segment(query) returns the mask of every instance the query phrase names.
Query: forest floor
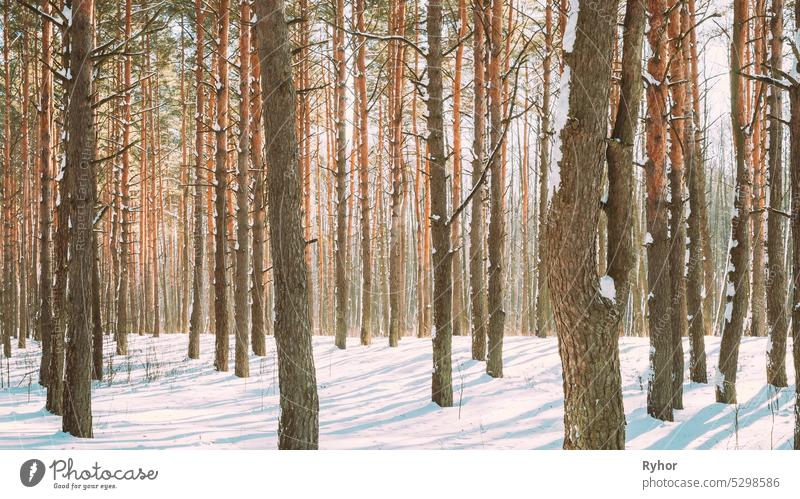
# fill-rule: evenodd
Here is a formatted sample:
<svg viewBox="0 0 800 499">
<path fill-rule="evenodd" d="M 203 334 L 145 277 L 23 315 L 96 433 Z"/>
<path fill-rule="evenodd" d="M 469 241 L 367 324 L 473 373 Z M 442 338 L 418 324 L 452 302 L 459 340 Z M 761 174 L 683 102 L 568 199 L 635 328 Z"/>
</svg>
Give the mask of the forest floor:
<svg viewBox="0 0 800 499">
<path fill-rule="evenodd" d="M 470 337 L 453 338 L 454 408 L 443 409 L 430 402 L 431 343 L 429 339 L 404 338 L 397 349 L 390 349 L 382 337 L 369 347 L 358 346 L 358 338 L 349 338 L 347 351 L 336 350 L 331 336 L 313 338 L 320 398 L 320 448 L 334 449 L 560 449 L 563 442 L 563 409 L 561 368 L 555 338 L 507 337 L 504 346 L 505 378 L 495 380 L 484 374 L 484 364 L 470 359 Z M 233 375 L 233 350 L 229 373 L 215 372 L 212 366 L 214 337 L 203 335 L 201 360 L 191 361 L 186 357 L 187 335 L 175 334 L 158 338 L 131 336 L 129 356 L 106 356 L 106 379 L 93 385 L 94 440 L 79 440 L 61 432 L 61 419 L 44 411 L 46 391 L 38 385 L 39 344 L 31 342 L 26 350 L 13 349 L 10 365 L 2 362 L 5 386 L 0 389 L 0 449 L 95 449 L 230 448 L 275 449 L 278 412 L 277 379 L 274 342 L 268 337 L 268 357 L 251 357 L 251 378 L 241 380 Z M 620 348 L 628 449 L 788 449 L 792 445 L 794 386 L 776 392 L 764 383 L 766 338 L 744 338 L 741 345 L 737 388 L 740 403 L 737 407 L 714 403 L 714 374 L 719 352 L 719 337 L 706 337 L 710 384 L 684 383 L 685 410 L 675 412 L 675 423 L 663 423 L 647 416 L 648 338 L 621 338 Z M 793 369 L 789 369 L 789 384 L 794 384 Z M 105 351 L 114 351 L 110 341 Z"/>
</svg>

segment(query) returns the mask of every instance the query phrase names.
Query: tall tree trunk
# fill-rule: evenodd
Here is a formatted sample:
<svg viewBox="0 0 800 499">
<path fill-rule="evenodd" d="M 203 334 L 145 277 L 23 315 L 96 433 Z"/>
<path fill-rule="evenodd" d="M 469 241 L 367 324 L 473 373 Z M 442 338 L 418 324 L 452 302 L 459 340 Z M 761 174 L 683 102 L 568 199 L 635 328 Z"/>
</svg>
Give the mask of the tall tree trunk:
<svg viewBox="0 0 800 499">
<path fill-rule="evenodd" d="M 264 173 L 262 117 L 260 82 L 261 78 L 260 63 L 257 52 L 252 51 L 252 78 L 254 83 L 251 88 L 253 93 L 252 100 L 252 114 L 251 125 L 252 155 L 255 173 L 253 204 L 254 213 L 253 218 L 253 260 L 252 264 L 253 272 L 252 277 L 253 285 L 251 290 L 252 312 L 252 348 L 255 355 L 266 356 L 266 351 L 265 326 L 265 308 L 266 302 L 264 281 L 265 275 L 264 247 L 266 207 L 264 197 Z M 253 40 L 257 46 L 256 36 L 257 30 L 252 28 Z M 268 324 L 272 324 L 270 311 Z"/>
<path fill-rule="evenodd" d="M 21 193 L 21 205 L 18 211 L 22 219 L 18 223 L 20 236 L 19 247 L 19 275 L 18 348 L 22 349 L 26 348 L 26 340 L 29 333 L 28 316 L 29 312 L 27 282 L 28 284 L 27 244 L 28 224 L 31 219 L 29 205 L 29 191 L 30 155 L 28 138 L 29 134 L 28 124 L 29 102 L 29 90 L 30 84 L 28 60 L 28 36 L 27 32 L 23 34 L 21 63 L 22 67 L 22 103 L 20 131 L 21 137 L 21 180 L 22 184 Z M 23 29 L 27 28 L 23 19 Z"/>
<path fill-rule="evenodd" d="M 336 151 L 336 235 L 335 264 L 336 324 L 335 343 L 338 348 L 345 349 L 347 336 L 347 276 L 347 232 L 346 221 L 347 205 L 346 176 L 347 178 L 346 161 L 347 144 L 346 139 L 346 73 L 344 39 L 344 0 L 336 0 L 336 26 L 334 36 L 335 103 Z"/>
<path fill-rule="evenodd" d="M 791 210 L 795 215 L 792 219 L 792 251 L 793 303 L 797 303 L 800 298 L 800 217 L 796 216 L 800 211 L 800 82 L 795 81 L 790 89 L 790 153 L 791 175 Z M 795 380 L 800 380 L 800 308 L 794 306 L 792 311 L 793 359 L 795 375 Z M 795 417 L 794 434 L 794 450 L 800 450 L 800 391 L 795 390 L 795 402 L 794 413 Z M 794 7 L 795 19 L 800 19 L 800 2 L 795 2 Z M 800 60 L 794 60 L 794 75 L 800 68 Z"/>
<path fill-rule="evenodd" d="M 751 179 L 747 161 L 747 149 L 744 129 L 747 125 L 747 119 L 744 112 L 744 99 L 741 72 L 747 34 L 748 9 L 747 0 L 734 0 L 734 14 L 731 41 L 731 71 L 730 69 L 732 126 L 736 161 L 736 194 L 734 200 L 733 217 L 731 223 L 730 265 L 726 271 L 726 296 L 725 321 L 720 349 L 719 366 L 719 377 L 716 389 L 716 401 L 728 404 L 736 403 L 736 379 L 740 341 L 744 331 L 749 302 L 750 288 L 750 222 L 751 196 L 750 191 Z"/>
<path fill-rule="evenodd" d="M 428 51 L 426 57 L 428 77 L 427 122 L 428 134 L 427 143 L 431 174 L 430 184 L 431 196 L 431 229 L 433 240 L 434 291 L 433 296 L 433 323 L 434 327 L 433 348 L 432 400 L 442 407 L 451 407 L 453 403 L 452 374 L 452 326 L 451 322 L 452 306 L 452 256 L 450 252 L 450 229 L 448 222 L 446 171 L 446 158 L 444 142 L 443 96 L 442 81 L 442 0 L 429 0 L 427 7 L 427 23 Z"/>
<path fill-rule="evenodd" d="M 116 337 L 116 355 L 128 355 L 128 335 L 130 328 L 128 316 L 128 306 L 129 286 L 128 279 L 130 268 L 129 258 L 131 239 L 131 228 L 129 184 L 130 172 L 130 159 L 129 150 L 130 146 L 131 100 L 131 84 L 132 70 L 131 56 L 126 56 L 124 63 L 124 80 L 123 87 L 125 91 L 123 99 L 123 137 L 122 168 L 120 185 L 121 221 L 120 264 L 119 281 L 116 292 L 116 314 L 117 318 Z M 132 0 L 125 0 L 125 29 L 126 51 L 127 53 L 132 29 Z"/>
<path fill-rule="evenodd" d="M 504 165 L 501 160 L 501 155 L 494 154 L 487 166 L 491 173 L 490 196 L 489 243 L 489 269 L 488 308 L 489 312 L 488 345 L 486 372 L 493 378 L 503 377 L 503 340 L 505 324 L 504 293 L 505 212 L 504 193 Z M 502 78 L 500 72 L 503 43 L 502 23 L 503 17 L 503 0 L 492 0 L 489 71 L 490 150 L 495 151 L 500 147 L 503 139 L 502 122 Z"/>
<path fill-rule="evenodd" d="M 50 254 L 51 201 L 51 153 L 52 141 L 51 137 L 52 115 L 52 77 L 49 69 L 52 65 L 51 39 L 52 35 L 52 23 L 45 17 L 42 22 L 42 75 L 40 84 L 39 119 L 39 165 L 40 187 L 39 216 L 39 311 L 37 319 L 37 331 L 42 343 L 42 354 L 40 368 L 40 385 L 49 386 L 50 380 L 50 364 L 52 360 L 52 352 L 51 339 L 53 327 L 52 294 L 52 270 Z M 42 0 L 42 12 L 49 13 L 50 9 L 48 0 Z"/>
<path fill-rule="evenodd" d="M 91 312 L 94 289 L 92 276 L 94 252 L 92 251 L 95 186 L 94 157 L 94 122 L 92 104 L 92 81 L 93 63 L 90 56 L 93 46 L 93 0 L 84 0 L 74 5 L 72 22 L 70 26 L 70 67 L 74 72 L 68 86 L 70 97 L 66 113 L 67 123 L 66 161 L 63 200 L 66 204 L 68 220 L 69 257 L 67 261 L 69 282 L 73 284 L 68 286 L 66 310 L 69 318 L 67 322 L 66 375 L 63 398 L 63 430 L 77 437 L 92 438 L 91 386 L 92 324 Z M 73 8 L 72 0 L 67 0 L 66 5 Z"/>
<path fill-rule="evenodd" d="M 458 6 L 459 24 L 459 29 L 458 33 L 459 43 L 456 49 L 455 68 L 453 87 L 453 166 L 452 189 L 452 206 L 457 207 L 461 201 L 462 167 L 461 134 L 461 101 L 462 71 L 464 47 L 463 40 L 467 37 L 468 27 L 466 0 L 459 0 Z M 451 227 L 452 244 L 454 248 L 452 259 L 452 310 L 453 318 L 452 329 L 453 335 L 459 336 L 467 334 L 468 325 L 467 321 L 468 317 L 464 301 L 464 285 L 462 277 L 462 237 L 461 219 L 460 215 L 453 220 Z"/>
<path fill-rule="evenodd" d="M 183 184 L 180 203 L 181 223 L 181 244 L 180 273 L 181 277 L 180 296 L 180 316 L 178 324 L 181 333 L 186 333 L 189 328 L 189 301 L 190 291 L 189 287 L 190 265 L 190 247 L 189 238 L 190 224 L 189 213 L 191 168 L 188 161 L 188 147 L 187 126 L 188 105 L 186 87 L 186 71 L 184 31 L 186 28 L 182 14 L 180 22 L 181 31 L 180 38 L 180 86 L 181 108 L 181 180 Z"/>
<path fill-rule="evenodd" d="M 229 334 L 226 265 L 226 242 L 227 220 L 226 194 L 227 188 L 227 163 L 228 93 L 228 62 L 229 8 L 230 0 L 219 0 L 218 6 L 219 24 L 218 22 L 216 92 L 216 119 L 213 127 L 216 137 L 214 189 L 215 224 L 214 239 L 215 243 L 214 264 L 214 297 L 215 319 L 215 369 L 224 372 L 228 370 Z"/>
<path fill-rule="evenodd" d="M 672 106 L 669 127 L 670 140 L 669 157 L 670 162 L 669 179 L 670 186 L 669 215 L 670 250 L 669 259 L 671 290 L 670 308 L 672 373 L 672 391 L 671 400 L 673 409 L 683 409 L 683 382 L 684 360 L 682 342 L 687 330 L 687 311 L 685 285 L 686 231 L 684 217 L 684 160 L 686 108 L 686 76 L 682 46 L 684 38 L 681 28 L 682 0 L 675 0 L 670 6 L 667 32 L 670 43 L 669 81 Z"/>
<path fill-rule="evenodd" d="M 670 256 L 668 220 L 668 204 L 666 192 L 667 99 L 668 95 L 667 68 L 667 20 L 664 15 L 667 5 L 666 0 L 650 0 L 647 7 L 650 26 L 648 33 L 649 44 L 652 50 L 647 68 L 652 82 L 647 89 L 646 151 L 647 159 L 645 167 L 647 192 L 646 197 L 647 227 L 648 232 L 645 238 L 648 259 L 648 296 L 650 351 L 650 378 L 648 382 L 648 413 L 659 420 L 672 421 L 671 379 L 673 370 L 670 314 L 672 294 L 668 270 L 665 266 Z"/>
<path fill-rule="evenodd" d="M 11 339 L 14 322 L 12 310 L 13 306 L 13 289 L 15 285 L 13 277 L 13 189 L 11 185 L 12 174 L 11 159 L 11 147 L 12 143 L 10 117 L 10 91 L 4 91 L 4 106 L 6 110 L 4 114 L 3 174 L 0 178 L 0 195 L 2 218 L 3 283 L 0 287 L 0 339 L 2 339 L 4 357 L 11 358 Z M 5 89 L 11 89 L 11 74 L 9 48 L 10 44 L 9 25 L 9 2 L 5 2 L 3 8 L 3 27 L 4 85 Z"/>
<path fill-rule="evenodd" d="M 365 40 L 364 36 L 359 36 L 356 41 L 358 48 L 356 61 L 357 67 L 356 83 L 358 114 L 359 119 L 358 150 L 359 191 L 360 197 L 361 225 L 362 291 L 360 341 L 362 345 L 369 345 L 372 341 L 372 328 L 371 324 L 372 314 L 372 259 L 369 196 L 369 131 L 366 80 Z M 365 29 L 365 0 L 356 0 L 357 30 L 362 33 Z"/>
<path fill-rule="evenodd" d="M 551 168 L 550 149 L 552 131 L 550 126 L 551 86 L 553 43 L 552 2 L 548 1 L 545 10 L 545 45 L 542 66 L 542 104 L 540 116 L 539 173 L 539 206 L 538 235 L 544 234 L 549 202 L 549 172 Z M 536 323 L 535 330 L 538 337 L 546 337 L 550 328 L 549 320 L 551 307 L 547 288 L 548 272 L 546 265 L 548 259 L 544 257 L 545 245 L 539 240 L 537 244 L 538 254 L 538 287 L 536 295 Z"/>
<path fill-rule="evenodd" d="M 698 383 L 707 383 L 707 367 L 704 341 L 708 330 L 703 300 L 706 292 L 704 274 L 704 259 L 710 259 L 711 255 L 705 255 L 702 235 L 703 213 L 706 209 L 705 202 L 705 184 L 703 172 L 704 165 L 702 159 L 702 136 L 699 119 L 699 103 L 694 101 L 699 97 L 697 67 L 694 56 L 696 54 L 694 30 L 692 25 L 694 17 L 694 0 L 690 0 L 689 9 L 682 9 L 682 33 L 692 33 L 688 38 L 684 38 L 682 46 L 684 60 L 687 65 L 691 90 L 686 96 L 685 116 L 692 116 L 686 122 L 683 143 L 687 145 L 685 153 L 685 173 L 688 179 L 689 209 L 690 213 L 687 218 L 689 245 L 688 273 L 686 287 L 687 318 L 689 323 L 690 349 L 689 371 L 691 381 Z"/>
<path fill-rule="evenodd" d="M 486 294 L 487 279 L 486 275 L 484 246 L 486 237 L 485 232 L 485 201 L 487 197 L 487 189 L 480 179 L 485 165 L 485 83 L 484 50 L 485 46 L 484 11 L 481 2 L 473 2 L 473 30 L 474 100 L 473 120 L 472 169 L 472 189 L 479 189 L 471 206 L 470 247 L 470 297 L 472 304 L 472 359 L 477 360 L 486 360 L 486 331 L 488 316 L 488 300 Z"/>
<path fill-rule="evenodd" d="M 752 115 L 751 146 L 750 154 L 753 174 L 752 195 L 752 211 L 751 216 L 753 244 L 752 265 L 751 323 L 750 336 L 763 336 L 767 334 L 766 300 L 765 235 L 765 204 L 766 200 L 765 167 L 763 147 L 764 131 L 763 97 L 766 93 L 761 81 L 753 82 L 754 93 L 752 113 L 748 113 L 748 117 Z M 753 16 L 753 67 L 750 72 L 763 77 L 766 54 L 766 35 L 764 19 L 766 15 L 765 0 L 755 0 Z"/>
<path fill-rule="evenodd" d="M 292 81 L 288 29 L 283 12 L 284 0 L 256 0 L 258 52 L 263 63 L 262 90 L 265 135 L 273 139 L 268 142 L 267 159 L 269 165 L 268 182 L 270 237 L 274 270 L 276 295 L 275 312 L 275 336 L 276 340 L 281 412 L 278 432 L 280 449 L 316 449 L 318 445 L 319 421 L 319 405 L 312 347 L 307 294 L 306 268 L 303 252 L 305 246 L 302 227 L 301 188 L 298 167 L 298 150 L 295 128 L 284 123 L 294 123 L 295 105 L 295 92 Z"/>
<path fill-rule="evenodd" d="M 193 240 L 194 250 L 194 264 L 192 278 L 192 304 L 190 308 L 189 337 L 188 355 L 190 359 L 198 359 L 200 354 L 200 337 L 203 327 L 203 269 L 204 265 L 203 198 L 205 135 L 203 130 L 206 125 L 204 118 L 205 107 L 203 79 L 204 37 L 204 13 L 202 0 L 195 0 L 195 13 L 197 38 L 195 67 L 196 83 L 195 148 L 193 217 L 194 216 Z"/>
<path fill-rule="evenodd" d="M 404 63 L 405 44 L 399 41 L 393 41 L 393 53 L 389 95 L 390 123 L 391 136 L 390 140 L 391 158 L 391 215 L 389 280 L 390 294 L 389 298 L 390 314 L 389 345 L 393 347 L 397 346 L 402 335 L 403 321 L 404 287 L 403 247 L 402 236 L 404 229 L 403 205 L 405 185 L 403 181 L 402 132 Z M 405 2 L 401 0 L 394 0 L 390 18 L 395 36 L 403 36 L 405 21 Z"/>
<path fill-rule="evenodd" d="M 767 382 L 776 387 L 787 387 L 787 379 L 785 362 L 788 325 L 787 298 L 787 278 L 784 264 L 785 258 L 785 222 L 782 215 L 775 210 L 783 210 L 784 185 L 782 111 L 782 89 L 770 86 L 768 99 L 769 131 L 768 165 L 770 210 L 768 214 L 768 225 L 767 250 L 769 266 L 767 270 L 767 313 L 769 341 L 767 355 Z M 773 78 L 780 79 L 779 70 L 782 66 L 783 34 L 783 0 L 772 0 L 770 22 L 770 58 L 771 74 Z"/>
<path fill-rule="evenodd" d="M 247 24 L 251 18 L 249 0 L 241 0 L 239 54 L 240 52 L 240 121 L 239 126 L 240 130 L 236 184 L 236 234 L 237 242 L 235 252 L 236 265 L 235 270 L 235 332 L 236 336 L 235 349 L 235 375 L 239 377 L 249 377 L 249 319 L 250 307 L 248 302 L 249 286 L 249 205 L 248 201 L 250 157 L 250 67 L 250 30 Z"/>
<path fill-rule="evenodd" d="M 623 448 L 625 443 L 625 423 L 621 384 L 618 343 L 619 324 L 625 304 L 619 297 L 628 296 L 629 276 L 633 262 L 630 234 L 631 224 L 632 164 L 622 163 L 609 166 L 615 170 L 609 175 L 610 213 L 621 213 L 608 219 L 619 241 L 611 243 L 618 249 L 607 276 L 599 277 L 597 271 L 596 233 L 599 216 L 608 120 L 607 113 L 595 110 L 607 109 L 618 1 L 609 1 L 601 5 L 585 0 L 573 5 L 569 15 L 564 46 L 566 63 L 564 77 L 568 83 L 560 98 L 569 103 L 567 115 L 559 118 L 560 158 L 557 183 L 545 232 L 549 273 L 549 285 L 553 298 L 554 313 L 564 380 L 565 426 L 564 449 Z M 628 42 L 623 59 L 632 67 L 642 53 L 634 50 L 641 46 L 641 30 L 630 29 L 643 22 L 640 2 L 627 3 L 626 21 Z M 634 88 L 640 84 L 640 71 L 624 70 L 631 77 Z M 578 210 L 583 214 L 578 218 L 568 216 Z M 634 127 L 637 119 L 631 119 L 629 127 Z"/>
</svg>

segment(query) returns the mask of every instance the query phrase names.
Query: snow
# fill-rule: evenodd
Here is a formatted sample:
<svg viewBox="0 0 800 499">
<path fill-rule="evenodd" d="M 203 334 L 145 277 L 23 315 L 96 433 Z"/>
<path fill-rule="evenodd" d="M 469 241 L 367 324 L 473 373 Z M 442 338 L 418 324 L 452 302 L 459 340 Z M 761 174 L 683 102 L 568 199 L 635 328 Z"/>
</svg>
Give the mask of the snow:
<svg viewBox="0 0 800 499">
<path fill-rule="evenodd" d="M 563 49 L 567 52 L 571 52 L 573 50 L 577 32 L 577 22 L 579 11 L 579 0 L 570 0 L 570 7 L 565 31 L 563 39 Z"/>
<path fill-rule="evenodd" d="M 655 87 L 660 86 L 661 82 L 653 77 L 649 72 L 650 71 L 643 71 L 642 75 L 648 84 L 649 85 Z"/>
<path fill-rule="evenodd" d="M 359 346 L 357 337 L 348 338 L 348 350 L 339 351 L 330 336 L 313 338 L 320 398 L 320 448 L 327 449 L 560 449 L 563 442 L 563 399 L 561 369 L 556 338 L 510 336 L 504 340 L 504 379 L 492 379 L 485 374 L 485 363 L 470 360 L 470 337 L 453 337 L 454 407 L 443 409 L 430 402 L 431 339 L 403 338 L 398 348 L 389 348 L 386 339 L 378 336 L 371 347 Z M 38 367 L 39 343 L 30 342 L 28 350 L 13 349 L 10 366 L 11 388 L 0 389 L 0 449 L 135 449 L 140 448 L 277 449 L 278 391 L 274 341 L 268 337 L 266 358 L 251 356 L 251 378 L 241 380 L 233 375 L 233 354 L 227 374 L 212 370 L 214 335 L 201 335 L 201 360 L 186 359 L 187 334 L 167 334 L 158 338 L 130 335 L 130 356 L 113 356 L 114 381 L 93 382 L 94 439 L 76 439 L 60 431 L 61 419 L 45 412 L 45 392 L 30 375 Z M 620 339 L 621 374 L 627 427 L 627 447 L 631 449 L 732 449 L 737 447 L 736 421 L 738 411 L 738 447 L 746 449 L 792 448 L 794 386 L 776 392 L 766 385 L 764 369 L 765 338 L 743 338 L 737 382 L 738 407 L 715 403 L 714 390 L 718 375 L 706 384 L 684 383 L 685 410 L 676 411 L 674 424 L 651 419 L 646 413 L 649 338 L 625 338 Z M 719 337 L 705 337 L 710 377 L 719 358 Z M 113 344 L 107 338 L 105 366 L 109 369 Z M 688 339 L 684 339 L 685 365 L 684 379 L 688 379 Z M 788 368 L 789 384 L 794 384 L 794 371 Z"/>
<path fill-rule="evenodd" d="M 615 281 L 611 276 L 605 275 L 599 279 L 600 287 L 600 292 L 603 297 L 614 302 L 616 301 L 616 294 Z"/>
<path fill-rule="evenodd" d="M 644 242 L 645 245 L 649 245 L 654 243 L 654 240 L 652 234 L 649 232 L 645 233 Z"/>
<path fill-rule="evenodd" d="M 561 182 L 560 163 L 563 155 L 562 152 L 561 135 L 563 128 L 566 124 L 569 110 L 569 97 L 571 85 L 570 79 L 571 75 L 570 65 L 566 64 L 560 82 L 560 88 L 557 103 L 553 113 L 553 133 L 554 141 L 548 175 L 548 190 L 551 194 L 559 191 Z"/>
<path fill-rule="evenodd" d="M 724 318 L 726 323 L 730 323 L 732 320 L 733 302 L 729 300 L 726 304 L 724 314 Z"/>
</svg>

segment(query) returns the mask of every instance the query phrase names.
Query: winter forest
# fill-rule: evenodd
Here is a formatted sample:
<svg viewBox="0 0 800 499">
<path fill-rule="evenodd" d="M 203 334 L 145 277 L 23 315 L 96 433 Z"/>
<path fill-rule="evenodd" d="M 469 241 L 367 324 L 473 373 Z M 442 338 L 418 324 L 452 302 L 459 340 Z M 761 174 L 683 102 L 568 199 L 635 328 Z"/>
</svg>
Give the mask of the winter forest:
<svg viewBox="0 0 800 499">
<path fill-rule="evenodd" d="M 800 174 L 800 1 L 784 0 L 2 0 L 0 216 L 0 449 L 244 448 L 469 449 L 800 449 Z"/>
</svg>

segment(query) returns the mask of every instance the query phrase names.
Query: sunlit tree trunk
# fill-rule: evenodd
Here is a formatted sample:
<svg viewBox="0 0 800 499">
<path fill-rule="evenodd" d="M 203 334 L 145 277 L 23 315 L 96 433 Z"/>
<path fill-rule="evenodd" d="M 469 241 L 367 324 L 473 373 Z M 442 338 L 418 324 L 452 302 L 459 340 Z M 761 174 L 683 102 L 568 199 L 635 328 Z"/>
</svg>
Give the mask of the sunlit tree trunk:
<svg viewBox="0 0 800 499">
<path fill-rule="evenodd" d="M 310 330 L 303 232 L 302 226 L 301 185 L 298 168 L 298 150 L 295 128 L 284 123 L 294 123 L 295 95 L 292 79 L 287 26 L 283 11 L 283 0 L 256 0 L 258 53 L 263 64 L 262 91 L 265 136 L 272 137 L 267 146 L 269 214 L 271 254 L 274 262 L 276 301 L 275 337 L 276 341 L 281 413 L 278 431 L 280 449 L 314 449 L 318 447 L 319 423 L 319 405 Z"/>
<path fill-rule="evenodd" d="M 260 81 L 261 80 L 260 63 L 257 51 L 252 51 L 252 76 L 254 83 L 251 88 L 253 93 L 252 98 L 252 115 L 251 124 L 252 156 L 255 173 L 255 180 L 253 184 L 253 249 L 251 301 L 252 305 L 252 345 L 253 353 L 259 356 L 266 356 L 266 347 L 265 334 L 271 323 L 271 312 L 265 326 L 265 309 L 269 310 L 266 306 L 265 287 L 264 282 L 266 273 L 264 255 L 265 225 L 266 209 L 264 195 L 264 176 L 263 141 Z M 253 40 L 257 46 L 255 38 L 257 30 L 253 28 Z"/>
<path fill-rule="evenodd" d="M 707 375 L 705 347 L 704 341 L 707 333 L 705 312 L 703 300 L 706 291 L 704 275 L 704 259 L 712 257 L 705 254 L 702 235 L 703 213 L 706 209 L 705 198 L 704 164 L 702 160 L 702 134 L 699 130 L 699 103 L 695 101 L 699 97 L 697 67 L 694 56 L 696 39 L 692 25 L 694 15 L 693 4 L 689 3 L 689 9 L 682 9 L 682 32 L 692 34 L 684 38 L 682 46 L 683 58 L 687 67 L 688 82 L 692 92 L 687 92 L 684 115 L 692 119 L 685 119 L 685 127 L 683 143 L 687 145 L 685 152 L 685 172 L 688 182 L 689 208 L 690 213 L 687 219 L 689 246 L 688 272 L 686 286 L 687 317 L 689 324 L 690 348 L 689 374 L 692 382 L 707 383 Z"/>
<path fill-rule="evenodd" d="M 649 294 L 648 299 L 650 346 L 650 378 L 648 382 L 648 413 L 655 418 L 667 421 L 672 421 L 671 381 L 673 369 L 670 312 L 670 304 L 672 297 L 670 276 L 666 264 L 670 256 L 669 242 L 666 164 L 668 96 L 667 67 L 668 52 L 667 41 L 667 20 L 664 15 L 667 5 L 666 0 L 650 0 L 647 7 L 649 18 L 648 40 L 652 51 L 647 66 L 651 82 L 647 89 L 646 149 L 647 157 L 645 168 L 647 189 L 646 194 L 647 234 L 644 241 L 647 248 Z"/>
<path fill-rule="evenodd" d="M 195 13 L 197 38 L 195 67 L 196 85 L 196 107 L 195 130 L 193 215 L 194 219 L 193 240 L 194 252 L 193 257 L 192 290 L 189 324 L 189 338 L 188 355 L 190 359 L 198 359 L 200 354 L 200 335 L 203 328 L 203 300 L 204 294 L 203 283 L 204 253 L 203 214 L 204 169 L 205 135 L 203 130 L 206 125 L 204 120 L 205 106 L 203 82 L 204 34 L 204 13 L 202 0 L 195 0 Z"/>
<path fill-rule="evenodd" d="M 625 422 L 622 394 L 618 344 L 619 322 L 626 303 L 617 297 L 627 297 L 632 266 L 631 217 L 630 209 L 633 187 L 632 160 L 609 164 L 609 224 L 609 242 L 617 254 L 607 270 L 608 275 L 599 277 L 595 246 L 597 226 L 599 217 L 608 121 L 606 112 L 598 113 L 596 109 L 607 109 L 612 69 L 607 61 L 612 58 L 618 2 L 611 1 L 599 4 L 586 0 L 573 5 L 564 43 L 566 65 L 563 77 L 570 79 L 562 91 L 569 104 L 560 135 L 559 183 L 555 191 L 545 233 L 549 271 L 549 285 L 554 297 L 553 306 L 564 380 L 565 430 L 564 449 L 622 449 L 625 444 Z M 641 85 L 639 65 L 644 17 L 641 2 L 629 2 L 626 11 L 626 36 L 623 60 L 623 88 L 629 85 L 635 90 Z M 632 111 L 638 107 L 632 105 L 630 121 L 619 125 L 627 128 L 626 136 L 633 137 L 638 116 Z M 580 210 L 582 217 L 568 216 Z"/>
<path fill-rule="evenodd" d="M 495 154 L 487 166 L 491 172 L 490 197 L 489 246 L 489 266 L 488 309 L 489 313 L 488 344 L 486 371 L 491 377 L 503 377 L 503 340 L 505 324 L 504 289 L 505 261 L 504 262 L 505 238 L 504 166 L 501 155 Z M 490 150 L 494 151 L 500 147 L 503 139 L 502 122 L 502 90 L 501 65 L 503 40 L 502 26 L 503 16 L 503 0 L 492 0 L 492 11 L 490 27 L 489 86 Z"/>
<path fill-rule="evenodd" d="M 669 58 L 669 77 L 671 104 L 669 128 L 669 158 L 670 162 L 669 177 L 670 190 L 669 211 L 669 232 L 670 236 L 669 269 L 671 285 L 670 309 L 672 372 L 672 390 L 671 401 L 673 409 L 683 409 L 683 373 L 684 361 L 682 339 L 687 333 L 687 316 L 685 272 L 686 244 L 686 230 L 684 216 L 684 160 L 686 108 L 686 74 L 682 46 L 685 39 L 681 29 L 681 0 L 676 0 L 670 4 L 667 32 L 670 41 Z"/>
<path fill-rule="evenodd" d="M 341 349 L 346 348 L 347 328 L 347 252 L 347 232 L 346 219 L 347 205 L 346 176 L 347 178 L 346 161 L 347 146 L 346 139 L 346 74 L 344 28 L 344 0 L 336 0 L 336 11 L 337 27 L 334 33 L 335 107 L 336 150 L 336 233 L 335 266 L 336 322 L 335 345 Z"/>
<path fill-rule="evenodd" d="M 50 364 L 52 360 L 51 336 L 54 325 L 52 307 L 52 270 L 50 250 L 51 210 L 51 185 L 52 168 L 51 164 L 52 144 L 51 134 L 52 124 L 52 77 L 49 69 L 52 65 L 52 53 L 51 49 L 52 23 L 44 17 L 42 26 L 41 41 L 42 45 L 41 54 L 42 65 L 38 114 L 39 138 L 39 150 L 38 161 L 40 181 L 39 220 L 39 310 L 36 328 L 42 343 L 42 354 L 40 368 L 40 385 L 49 386 L 50 380 Z M 50 9 L 48 0 L 42 0 L 41 10 L 48 14 Z"/>
<path fill-rule="evenodd" d="M 747 162 L 747 151 L 745 133 L 748 119 L 744 112 L 744 88 L 741 75 L 747 37 L 748 4 L 747 0 L 734 0 L 734 13 L 730 52 L 731 60 L 730 80 L 731 88 L 731 108 L 732 126 L 736 163 L 736 189 L 734 201 L 730 250 L 730 265 L 726 272 L 726 292 L 725 321 L 720 349 L 719 366 L 719 374 L 721 378 L 717 381 L 716 396 L 717 402 L 729 404 L 736 403 L 736 378 L 740 343 L 744 330 L 750 295 L 750 241 L 751 177 Z"/>
<path fill-rule="evenodd" d="M 784 264 L 785 258 L 785 221 L 782 214 L 775 212 L 783 208 L 784 191 L 783 140 L 782 118 L 783 114 L 782 89 L 770 86 L 768 99 L 769 135 L 768 161 L 770 208 L 768 215 L 768 227 L 767 250 L 769 265 L 767 271 L 767 314 L 769 339 L 767 355 L 767 382 L 776 387 L 787 387 L 787 380 L 785 360 L 788 325 L 787 296 L 787 278 Z M 772 0 L 770 18 L 770 57 L 771 77 L 781 79 L 778 69 L 782 67 L 783 33 L 783 0 Z"/>
<path fill-rule="evenodd" d="M 215 229 L 214 234 L 214 297 L 215 319 L 215 370 L 228 371 L 229 334 L 226 267 L 226 244 L 227 216 L 226 198 L 227 184 L 227 163 L 228 93 L 228 66 L 229 0 L 219 0 L 218 7 L 219 20 L 218 27 L 216 81 L 216 117 L 213 127 L 216 137 L 214 192 Z"/>
<path fill-rule="evenodd" d="M 473 30 L 474 102 L 473 118 L 472 169 L 472 189 L 479 189 L 471 206 L 470 247 L 470 296 L 472 304 L 472 358 L 476 360 L 485 360 L 488 313 L 488 302 L 486 294 L 487 279 L 486 275 L 484 246 L 486 237 L 485 228 L 485 202 L 487 195 L 485 184 L 479 184 L 481 175 L 485 166 L 485 82 L 484 78 L 485 70 L 484 63 L 485 51 L 484 9 L 480 2 L 473 2 Z"/>
<path fill-rule="evenodd" d="M 69 102 L 66 112 L 67 123 L 66 162 L 62 200 L 65 204 L 68 220 L 68 233 L 69 257 L 67 261 L 69 283 L 82 283 L 68 287 L 66 310 L 68 316 L 66 336 L 69 340 L 66 349 L 65 378 L 63 398 L 63 431 L 82 438 L 92 438 L 91 380 L 92 330 L 92 298 L 95 291 L 92 278 L 94 254 L 93 247 L 93 224 L 95 200 L 94 143 L 94 122 L 92 105 L 93 65 L 90 55 L 93 48 L 93 0 L 84 0 L 73 6 L 72 0 L 67 0 L 67 5 L 72 7 L 73 17 L 70 29 L 70 68 L 74 70 L 68 84 Z"/>
</svg>

